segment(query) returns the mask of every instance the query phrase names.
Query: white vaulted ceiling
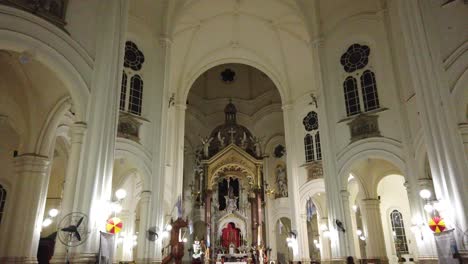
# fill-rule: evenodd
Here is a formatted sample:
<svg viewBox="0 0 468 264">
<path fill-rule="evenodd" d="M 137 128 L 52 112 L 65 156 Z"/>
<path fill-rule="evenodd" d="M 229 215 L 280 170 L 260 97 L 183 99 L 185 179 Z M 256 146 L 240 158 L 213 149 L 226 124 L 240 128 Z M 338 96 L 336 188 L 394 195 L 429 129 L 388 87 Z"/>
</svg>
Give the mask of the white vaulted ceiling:
<svg viewBox="0 0 468 264">
<path fill-rule="evenodd" d="M 225 63 L 244 63 L 260 69 L 270 77 L 280 92 L 283 103 L 307 93 L 313 88 L 311 56 L 308 33 L 302 19 L 300 11 L 293 1 L 279 0 L 230 0 L 222 1 L 196 0 L 196 1 L 180 1 L 168 22 L 169 39 L 171 40 L 170 67 L 170 85 L 180 101 L 184 101 L 193 82 L 204 72 L 214 66 Z"/>
</svg>

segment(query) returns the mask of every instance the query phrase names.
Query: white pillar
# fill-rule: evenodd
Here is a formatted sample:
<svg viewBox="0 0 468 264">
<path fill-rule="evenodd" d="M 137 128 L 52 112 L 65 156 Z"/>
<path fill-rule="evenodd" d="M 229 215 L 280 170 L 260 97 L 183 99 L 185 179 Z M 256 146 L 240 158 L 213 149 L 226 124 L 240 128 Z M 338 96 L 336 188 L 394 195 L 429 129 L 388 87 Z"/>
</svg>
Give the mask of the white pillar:
<svg viewBox="0 0 468 264">
<path fill-rule="evenodd" d="M 307 216 L 306 214 L 301 214 L 300 225 L 298 229 L 298 231 L 301 235 L 302 236 L 298 236 L 298 242 L 299 246 L 301 249 L 300 250 L 302 253 L 301 259 L 302 263 L 310 263 L 310 259 L 309 240 L 307 226 L 308 225 Z"/>
<path fill-rule="evenodd" d="M 431 20 L 431 7 L 424 1 L 399 1 L 399 10 L 402 23 L 401 27 L 406 45 L 411 78 L 414 88 L 419 115 L 434 183 L 435 193 L 435 198 L 444 200 L 452 208 L 447 208 L 446 222 L 450 225 L 450 221 L 455 229 L 459 249 L 466 249 L 468 245 L 464 245 L 462 239 L 464 231 L 468 229 L 467 217 L 468 207 L 468 192 L 465 192 L 468 188 L 468 165 L 461 136 L 452 106 L 453 100 L 446 80 L 442 77 L 445 71 L 442 64 L 443 60 L 440 54 L 438 35 L 434 33 L 437 27 L 436 22 Z"/>
<path fill-rule="evenodd" d="M 6 222 L 2 223 L 6 226 L 5 230 L 6 236 L 0 239 L 0 263 L 37 263 L 37 254 L 47 193 L 49 177 L 49 166 L 50 162 L 47 157 L 34 154 L 25 154 L 15 158 L 16 176 L 16 182 L 7 202 L 15 203 L 11 214 Z"/>
<path fill-rule="evenodd" d="M 129 211 L 123 212 L 122 221 L 124 223 L 123 230 L 125 236 L 124 240 L 122 244 L 122 260 L 125 261 L 131 261 L 134 259 L 133 255 L 133 251 L 134 241 L 133 237 L 135 234 L 135 212 L 136 211 L 133 210 Z"/>
<path fill-rule="evenodd" d="M 381 221 L 380 206 L 380 201 L 377 199 L 363 199 L 361 202 L 361 210 L 363 223 L 364 233 L 366 237 L 366 253 L 367 259 L 378 259 L 382 261 L 388 261 L 386 254 L 385 242 L 384 237 L 383 229 Z"/>
<path fill-rule="evenodd" d="M 345 218 L 345 211 L 349 205 L 343 204 L 340 193 L 342 182 L 338 175 L 335 152 L 336 149 L 335 142 L 330 136 L 335 134 L 334 128 L 334 124 L 329 124 L 328 120 L 333 120 L 336 118 L 331 114 L 335 112 L 334 105 L 335 96 L 331 90 L 326 88 L 328 84 L 326 79 L 322 77 L 323 75 L 322 66 L 326 60 L 323 57 L 324 55 L 322 30 L 320 20 L 318 1 L 314 1 L 314 7 L 312 11 L 311 19 L 307 20 L 309 24 L 311 39 L 311 59 L 313 63 L 313 73 L 315 81 L 314 85 L 317 92 L 318 102 L 319 122 L 322 151 L 322 158 L 323 170 L 328 207 L 329 228 L 332 232 L 331 243 L 331 251 L 333 260 L 342 260 L 354 253 L 354 245 L 349 243 L 349 232 L 344 233 L 340 232 L 336 233 L 334 229 L 336 218 L 343 222 Z"/>
<path fill-rule="evenodd" d="M 413 184 L 408 183 L 410 182 L 405 182 L 405 185 L 408 195 L 412 219 L 404 220 L 406 225 L 411 224 L 410 230 L 414 236 L 417 248 L 417 257 L 418 261 L 430 260 L 434 260 L 438 258 L 435 246 L 435 242 L 432 234 L 429 228 L 426 228 L 426 224 L 428 220 L 427 215 L 423 208 L 423 203 L 419 196 L 419 188 L 417 184 L 413 180 Z M 420 180 L 419 180 L 419 183 L 425 182 Z"/>
<path fill-rule="evenodd" d="M 320 218 L 319 224 L 319 229 L 320 239 L 319 237 L 320 244 L 321 248 L 320 246 L 321 261 L 330 261 L 331 259 L 331 255 L 330 242 L 329 238 L 324 235 L 324 231 L 320 228 L 321 225 L 328 225 L 328 218 L 326 217 L 322 217 L 324 218 Z"/>
<path fill-rule="evenodd" d="M 139 263 L 146 263 L 148 254 L 148 248 L 152 246 L 153 248 L 155 242 L 150 242 L 147 238 L 147 230 L 151 227 L 148 220 L 150 209 L 151 191 L 142 191 L 139 203 L 140 216 L 139 231 L 138 238 L 136 262 Z M 157 229 L 156 231 L 160 237 L 162 235 Z M 162 238 L 157 238 L 160 239 Z"/>
<path fill-rule="evenodd" d="M 156 85 L 159 89 L 157 90 L 154 98 L 151 101 L 160 106 L 155 114 L 153 133 L 153 146 L 152 150 L 153 156 L 151 186 L 150 190 L 152 191 L 151 202 L 152 206 L 149 212 L 150 225 L 155 226 L 160 236 L 164 226 L 164 218 L 165 210 L 170 208 L 164 208 L 164 195 L 171 175 L 167 175 L 166 165 L 168 166 L 168 145 L 166 149 L 166 142 L 170 133 L 167 127 L 160 124 L 169 124 L 169 117 L 168 112 L 169 106 L 168 101 L 171 96 L 168 91 L 169 87 L 165 81 L 168 77 L 167 69 L 171 66 L 169 65 L 170 57 L 169 59 L 171 39 L 162 37 L 159 42 L 155 43 L 155 60 L 156 60 L 154 73 L 156 77 Z M 161 252 L 162 246 L 162 239 L 161 237 L 148 247 L 144 257 L 151 263 L 158 263 L 162 261 L 162 256 Z"/>
<path fill-rule="evenodd" d="M 288 105 L 282 105 L 283 113 L 285 133 L 285 142 L 288 150 L 287 157 L 288 192 L 288 196 L 290 204 L 291 214 L 291 230 L 299 231 L 301 224 L 299 204 L 300 206 L 299 185 L 297 177 L 298 161 L 297 163 L 295 140 L 296 140 L 295 133 L 295 118 L 293 106 L 290 104 Z M 302 247 L 298 245 L 294 245 L 292 248 L 294 262 L 301 261 L 303 255 L 304 256 L 305 252 L 302 252 Z M 307 236 L 307 232 L 303 233 L 298 232 L 297 237 L 298 242 L 302 241 L 302 236 Z"/>
<path fill-rule="evenodd" d="M 87 241 L 82 245 L 73 249 L 72 263 L 94 263 L 99 246 L 99 232 L 104 230 L 106 219 L 109 215 L 106 211 L 107 205 L 111 198 L 112 178 L 116 132 L 118 115 L 118 105 L 120 93 L 118 88 L 121 84 L 126 26 L 128 13 L 128 2 L 124 0 L 117 1 L 107 0 L 99 2 L 98 13 L 103 15 L 98 16 L 97 26 L 96 55 L 88 107 L 88 128 L 83 149 L 83 158 L 80 170 L 80 177 L 77 179 L 73 210 L 88 215 L 88 228 L 90 232 Z"/>
<path fill-rule="evenodd" d="M 346 231 L 343 235 L 343 236 L 347 241 L 348 251 L 350 256 L 355 256 L 354 239 L 354 235 L 352 227 L 351 213 L 350 206 L 349 198 L 350 194 L 347 190 L 342 190 L 340 191 L 343 207 L 343 219 L 341 220 L 344 226 Z M 340 232 L 342 231 L 337 231 Z"/>
<path fill-rule="evenodd" d="M 70 130 L 71 140 L 71 144 L 69 156 L 67 164 L 62 202 L 59 214 L 57 218 L 59 222 L 65 215 L 66 215 L 72 212 L 73 205 L 73 201 L 75 196 L 76 181 L 79 176 L 80 153 L 81 153 L 84 135 L 86 130 L 86 124 L 82 122 L 76 122 L 71 126 Z M 54 256 L 50 263 L 62 263 L 66 261 L 66 248 L 57 238 L 55 245 Z"/>
</svg>

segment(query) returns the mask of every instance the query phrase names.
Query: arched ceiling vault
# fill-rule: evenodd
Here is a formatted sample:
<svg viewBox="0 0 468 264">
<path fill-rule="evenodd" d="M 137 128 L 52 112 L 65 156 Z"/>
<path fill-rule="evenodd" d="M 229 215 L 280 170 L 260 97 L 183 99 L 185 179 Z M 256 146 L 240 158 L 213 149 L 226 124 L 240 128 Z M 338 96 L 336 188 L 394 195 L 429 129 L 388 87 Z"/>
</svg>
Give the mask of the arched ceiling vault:
<svg viewBox="0 0 468 264">
<path fill-rule="evenodd" d="M 224 63 L 231 62 L 245 63 L 258 68 L 266 73 L 273 81 L 280 91 L 283 104 L 300 96 L 313 89 L 312 68 L 312 57 L 310 49 L 310 38 L 300 10 L 294 1 L 278 0 L 262 0 L 250 1 L 242 0 L 222 1 L 200 0 L 186 1 L 175 1 L 169 4 L 166 24 L 169 37 L 172 41 L 170 55 L 170 76 L 169 83 L 181 102 L 185 100 L 189 90 L 196 78 L 207 68 Z"/>
</svg>

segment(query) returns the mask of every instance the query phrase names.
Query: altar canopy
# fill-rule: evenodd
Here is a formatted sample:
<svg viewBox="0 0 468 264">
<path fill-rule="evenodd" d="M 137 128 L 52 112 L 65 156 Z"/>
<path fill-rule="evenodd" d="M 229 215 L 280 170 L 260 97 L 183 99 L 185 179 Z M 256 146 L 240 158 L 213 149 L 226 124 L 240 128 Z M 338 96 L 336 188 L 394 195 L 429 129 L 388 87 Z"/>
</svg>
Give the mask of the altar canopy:
<svg viewBox="0 0 468 264">
<path fill-rule="evenodd" d="M 234 223 L 228 223 L 226 228 L 222 229 L 221 245 L 226 248 L 230 248 L 229 247 L 232 243 L 236 248 L 240 246 L 241 244 L 241 234 L 240 229 L 236 228 Z"/>
</svg>

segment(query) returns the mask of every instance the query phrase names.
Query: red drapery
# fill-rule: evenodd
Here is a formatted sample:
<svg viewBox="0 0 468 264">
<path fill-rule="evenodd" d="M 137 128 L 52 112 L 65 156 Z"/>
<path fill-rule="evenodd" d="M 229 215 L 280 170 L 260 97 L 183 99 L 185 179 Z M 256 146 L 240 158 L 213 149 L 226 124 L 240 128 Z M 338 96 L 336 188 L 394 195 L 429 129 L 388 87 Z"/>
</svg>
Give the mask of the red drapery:
<svg viewBox="0 0 468 264">
<path fill-rule="evenodd" d="M 222 243 L 222 246 L 228 248 L 231 243 L 232 243 L 237 247 L 241 246 L 240 245 L 240 229 L 236 228 L 234 223 L 229 223 L 226 228 L 225 227 L 222 231 L 222 235 L 221 239 Z"/>
</svg>

